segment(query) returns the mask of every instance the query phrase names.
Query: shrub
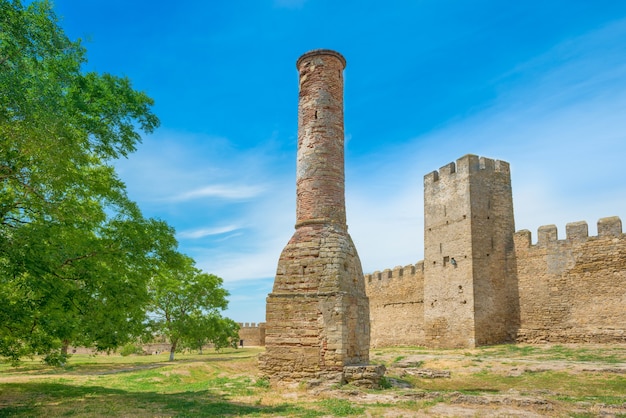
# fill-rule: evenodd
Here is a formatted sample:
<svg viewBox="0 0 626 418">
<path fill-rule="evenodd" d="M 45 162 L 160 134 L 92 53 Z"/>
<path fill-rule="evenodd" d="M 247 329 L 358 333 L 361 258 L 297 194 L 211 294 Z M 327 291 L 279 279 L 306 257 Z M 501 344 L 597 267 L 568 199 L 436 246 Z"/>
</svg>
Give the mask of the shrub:
<svg viewBox="0 0 626 418">
<path fill-rule="evenodd" d="M 127 356 L 135 354 L 143 354 L 143 350 L 140 346 L 133 344 L 125 344 L 120 351 L 121 356 Z"/>
</svg>

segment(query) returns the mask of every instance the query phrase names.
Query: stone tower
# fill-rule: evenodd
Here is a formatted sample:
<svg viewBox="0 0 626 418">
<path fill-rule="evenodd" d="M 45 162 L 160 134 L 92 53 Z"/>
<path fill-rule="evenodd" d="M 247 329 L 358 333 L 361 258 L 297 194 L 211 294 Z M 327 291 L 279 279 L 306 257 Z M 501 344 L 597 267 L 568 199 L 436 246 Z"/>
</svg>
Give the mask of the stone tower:
<svg viewBox="0 0 626 418">
<path fill-rule="evenodd" d="M 425 237 L 424 274 L 424 334 L 427 345 L 435 347 L 472 347 L 509 341 L 519 314 L 515 271 L 514 242 L 514 219 L 509 164 L 505 162 L 471 155 L 467 155 L 424 177 L 424 233 Z"/>
<path fill-rule="evenodd" d="M 330 382 L 345 382 L 344 366 L 367 364 L 369 356 L 369 310 L 361 264 L 355 247 L 347 231 L 344 186 L 343 74 L 346 62 L 343 56 L 331 50 L 315 50 L 302 55 L 297 62 L 300 86 L 299 91 L 298 141 L 296 185 L 297 191 L 297 204 L 295 232 L 280 256 L 272 292 L 268 295 L 266 309 L 266 353 L 261 357 L 259 365 L 262 372 L 274 382 L 294 381 L 321 378 Z"/>
</svg>

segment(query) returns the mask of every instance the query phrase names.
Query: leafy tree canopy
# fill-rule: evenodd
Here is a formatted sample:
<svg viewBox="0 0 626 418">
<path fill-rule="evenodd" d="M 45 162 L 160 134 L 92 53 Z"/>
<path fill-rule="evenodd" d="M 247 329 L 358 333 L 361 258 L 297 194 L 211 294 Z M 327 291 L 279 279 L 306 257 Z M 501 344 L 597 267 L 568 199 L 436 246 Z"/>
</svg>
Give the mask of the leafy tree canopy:
<svg viewBox="0 0 626 418">
<path fill-rule="evenodd" d="M 49 2 L 35 1 L 26 6 L 18 0 L 0 0 L 0 355 L 15 360 L 25 355 L 50 352 L 68 343 L 90 345 L 105 351 L 123 344 L 144 328 L 145 312 L 150 300 L 146 286 L 157 265 L 178 257 L 173 229 L 161 221 L 144 218 L 135 204 L 127 197 L 124 185 L 116 174 L 110 162 L 134 151 L 141 138 L 140 132 L 149 133 L 160 123 L 151 110 L 153 102 L 146 94 L 134 90 L 127 78 L 81 71 L 87 54 L 79 41 L 70 41 L 60 27 Z"/>
</svg>

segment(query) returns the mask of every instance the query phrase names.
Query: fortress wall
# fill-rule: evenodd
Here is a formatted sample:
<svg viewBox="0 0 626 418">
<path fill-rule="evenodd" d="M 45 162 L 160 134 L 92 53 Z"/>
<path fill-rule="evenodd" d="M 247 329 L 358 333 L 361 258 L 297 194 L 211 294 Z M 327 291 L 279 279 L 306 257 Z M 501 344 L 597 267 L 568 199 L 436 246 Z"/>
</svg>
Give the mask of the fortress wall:
<svg viewBox="0 0 626 418">
<path fill-rule="evenodd" d="M 265 323 L 239 323 L 240 328 L 239 333 L 239 339 L 244 341 L 243 342 L 244 347 L 249 346 L 265 346 Z"/>
<path fill-rule="evenodd" d="M 515 242 L 517 265 L 517 277 L 519 285 L 520 315 L 521 326 L 517 333 L 517 341 L 532 343 L 548 341 L 553 342 L 595 342 L 599 343 L 626 342 L 626 234 L 622 233 L 621 220 L 616 217 L 600 219 L 598 223 L 598 236 L 589 237 L 587 224 L 583 222 L 570 223 L 566 227 L 566 239 L 559 240 L 556 226 L 551 225 L 539 227 L 537 244 L 532 245 L 530 232 L 526 230 L 515 233 Z"/>
<path fill-rule="evenodd" d="M 371 337 L 371 347 L 419 345 L 424 345 L 424 323 L 423 306 L 424 284 L 423 261 L 416 264 L 379 271 L 365 275 L 365 286 L 370 305 Z"/>
<path fill-rule="evenodd" d="M 520 342 L 530 343 L 551 342 L 574 343 L 586 342 L 603 343 L 626 342 L 626 234 L 622 233 L 622 223 L 618 217 L 599 219 L 598 224 L 598 236 L 588 236 L 588 226 L 586 222 L 575 222 L 566 225 L 566 238 L 559 240 L 556 225 L 541 226 L 538 231 L 537 243 L 533 245 L 530 230 L 518 231 L 515 235 L 516 276 L 519 305 L 519 323 L 513 323 L 509 331 Z M 424 261 L 416 264 L 379 271 L 365 275 L 366 291 L 370 301 L 371 335 L 371 348 L 388 346 L 411 345 L 428 345 L 424 335 Z"/>
</svg>

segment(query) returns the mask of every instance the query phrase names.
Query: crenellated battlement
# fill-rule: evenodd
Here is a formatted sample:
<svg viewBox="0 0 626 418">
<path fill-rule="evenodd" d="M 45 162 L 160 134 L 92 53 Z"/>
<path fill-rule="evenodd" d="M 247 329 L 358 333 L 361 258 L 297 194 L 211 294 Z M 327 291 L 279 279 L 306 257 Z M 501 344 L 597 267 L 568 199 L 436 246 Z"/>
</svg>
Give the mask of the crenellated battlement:
<svg viewBox="0 0 626 418">
<path fill-rule="evenodd" d="M 558 243 L 567 243 L 584 242 L 590 239 L 607 238 L 607 237 L 618 238 L 623 237 L 621 218 L 615 216 L 598 219 L 597 226 L 598 236 L 589 236 L 588 229 L 588 225 L 586 221 L 579 221 L 566 224 L 566 238 L 562 240 L 558 240 L 558 230 L 555 224 L 541 226 L 538 228 L 537 237 L 537 242 L 534 246 L 532 243 L 532 233 L 528 230 L 521 230 L 515 233 L 515 241 L 517 246 L 524 247 L 528 247 L 537 246 L 541 247 Z"/>
<path fill-rule="evenodd" d="M 385 269 L 382 271 L 375 271 L 372 273 L 364 275 L 366 285 L 375 281 L 389 280 L 396 279 L 401 279 L 413 276 L 418 272 L 423 272 L 424 268 L 424 261 L 420 261 L 415 264 L 411 264 L 404 266 L 397 266 L 392 269 Z"/>
<path fill-rule="evenodd" d="M 249 323 L 248 322 L 242 323 L 244 322 L 240 322 L 237 324 L 241 327 L 239 328 L 261 328 L 265 327 L 265 323 L 263 322 L 258 324 L 253 322 Z"/>
<path fill-rule="evenodd" d="M 510 166 L 508 162 L 500 160 L 496 160 L 471 154 L 468 154 L 460 158 L 443 166 L 438 170 L 430 172 L 424 176 L 424 184 L 426 185 L 434 183 L 444 179 L 450 178 L 456 175 L 468 175 L 472 173 L 484 171 L 485 172 L 500 172 L 506 174 L 510 174 Z"/>
</svg>

